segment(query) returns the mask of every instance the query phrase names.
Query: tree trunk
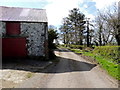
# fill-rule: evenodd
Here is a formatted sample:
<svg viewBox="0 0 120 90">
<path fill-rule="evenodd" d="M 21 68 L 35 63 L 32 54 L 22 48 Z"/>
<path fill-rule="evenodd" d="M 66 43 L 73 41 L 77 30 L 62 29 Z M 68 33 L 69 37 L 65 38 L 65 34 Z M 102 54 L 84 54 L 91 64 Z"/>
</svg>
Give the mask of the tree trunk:
<svg viewBox="0 0 120 90">
<path fill-rule="evenodd" d="M 116 35 L 116 40 L 119 47 L 120 45 L 120 34 L 118 35 Z"/>
<path fill-rule="evenodd" d="M 101 33 L 99 33 L 99 45 L 102 46 L 102 42 Z"/>
<path fill-rule="evenodd" d="M 90 45 L 89 40 L 90 39 L 89 36 L 89 21 L 87 21 L 87 47 L 91 46 Z"/>
</svg>

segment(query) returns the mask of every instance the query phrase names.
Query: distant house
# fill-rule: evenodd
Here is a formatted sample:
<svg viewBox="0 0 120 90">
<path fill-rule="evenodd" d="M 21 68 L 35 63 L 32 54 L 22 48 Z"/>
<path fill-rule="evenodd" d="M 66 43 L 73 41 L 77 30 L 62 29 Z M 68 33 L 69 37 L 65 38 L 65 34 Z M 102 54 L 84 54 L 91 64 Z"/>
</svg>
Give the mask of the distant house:
<svg viewBox="0 0 120 90">
<path fill-rule="evenodd" d="M 40 56 L 44 57 L 48 57 L 48 23 L 46 14 L 46 10 L 42 9 L 28 8 L 8 7 L 0 6 L 0 13 L 3 13 L 1 14 L 0 15 L 0 35 L 2 38 L 2 54 L 3 58 L 9 58 L 13 57 L 14 58 L 18 57 L 35 56 L 40 57 Z"/>
</svg>

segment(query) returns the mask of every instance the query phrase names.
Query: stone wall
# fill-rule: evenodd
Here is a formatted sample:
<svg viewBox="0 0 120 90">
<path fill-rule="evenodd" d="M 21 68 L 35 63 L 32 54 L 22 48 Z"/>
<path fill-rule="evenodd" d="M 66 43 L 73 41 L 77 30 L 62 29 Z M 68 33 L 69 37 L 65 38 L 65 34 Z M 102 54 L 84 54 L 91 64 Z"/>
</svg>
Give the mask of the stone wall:
<svg viewBox="0 0 120 90">
<path fill-rule="evenodd" d="M 44 44 L 45 40 L 45 24 L 43 23 L 21 23 L 21 35 L 23 35 L 27 36 L 27 41 L 28 55 L 33 56 L 45 56 L 44 50 L 45 50 Z"/>
<path fill-rule="evenodd" d="M 4 36 L 6 33 L 5 23 L 0 21 L 0 37 Z"/>
</svg>

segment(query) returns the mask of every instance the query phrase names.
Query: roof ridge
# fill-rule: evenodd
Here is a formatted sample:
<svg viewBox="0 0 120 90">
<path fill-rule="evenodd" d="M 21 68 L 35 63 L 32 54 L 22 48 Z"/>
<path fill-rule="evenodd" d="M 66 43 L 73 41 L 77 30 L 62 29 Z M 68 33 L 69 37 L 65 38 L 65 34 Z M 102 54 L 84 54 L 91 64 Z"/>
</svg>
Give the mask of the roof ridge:
<svg viewBox="0 0 120 90">
<path fill-rule="evenodd" d="M 19 7 L 9 6 L 0 6 L 0 7 L 7 8 L 16 8 L 25 9 L 29 9 L 42 10 L 46 10 L 46 9 L 34 8 L 23 7 Z"/>
</svg>

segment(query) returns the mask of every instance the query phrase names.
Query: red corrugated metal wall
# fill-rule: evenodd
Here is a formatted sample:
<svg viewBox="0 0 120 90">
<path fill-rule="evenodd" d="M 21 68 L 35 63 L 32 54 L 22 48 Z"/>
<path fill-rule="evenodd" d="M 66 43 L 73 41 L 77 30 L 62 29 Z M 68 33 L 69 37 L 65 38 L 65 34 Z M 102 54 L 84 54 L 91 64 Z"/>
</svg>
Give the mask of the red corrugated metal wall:
<svg viewBox="0 0 120 90">
<path fill-rule="evenodd" d="M 17 58 L 22 57 L 26 57 L 27 56 L 26 43 L 26 38 L 3 38 L 2 41 L 2 54 L 3 58 L 10 58 L 8 57 L 12 58 L 10 57 L 17 57 L 15 58 L 19 57 Z"/>
<path fill-rule="evenodd" d="M 26 42 L 26 38 L 25 37 L 21 37 L 19 36 L 20 32 L 20 23 L 18 22 L 6 22 L 6 37 L 4 38 L 2 38 L 2 54 L 3 58 L 17 58 L 26 57 L 27 55 Z M 11 37 L 14 36 L 16 37 Z"/>
<path fill-rule="evenodd" d="M 6 22 L 6 34 L 9 35 L 19 35 L 20 33 L 20 23 L 18 22 Z"/>
</svg>

